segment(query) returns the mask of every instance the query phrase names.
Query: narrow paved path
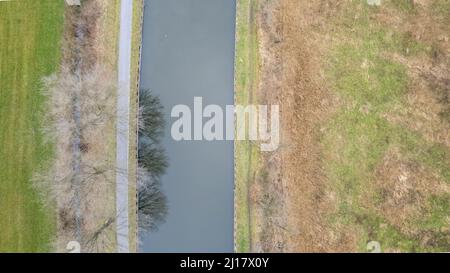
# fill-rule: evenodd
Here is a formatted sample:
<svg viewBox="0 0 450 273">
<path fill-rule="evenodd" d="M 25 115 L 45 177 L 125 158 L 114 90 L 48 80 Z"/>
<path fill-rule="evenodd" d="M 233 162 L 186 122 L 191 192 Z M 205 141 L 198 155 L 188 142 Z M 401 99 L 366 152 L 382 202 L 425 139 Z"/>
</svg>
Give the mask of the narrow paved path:
<svg viewBox="0 0 450 273">
<path fill-rule="evenodd" d="M 132 28 L 133 0 L 121 0 L 120 23 L 119 46 L 118 73 L 118 87 L 117 110 L 117 145 L 116 164 L 117 168 L 116 183 L 116 205 L 117 227 L 117 251 L 120 253 L 129 252 L 129 213 L 128 215 L 129 201 L 128 169 L 129 163 L 129 137 L 130 97 L 131 50 L 132 36 Z"/>
</svg>

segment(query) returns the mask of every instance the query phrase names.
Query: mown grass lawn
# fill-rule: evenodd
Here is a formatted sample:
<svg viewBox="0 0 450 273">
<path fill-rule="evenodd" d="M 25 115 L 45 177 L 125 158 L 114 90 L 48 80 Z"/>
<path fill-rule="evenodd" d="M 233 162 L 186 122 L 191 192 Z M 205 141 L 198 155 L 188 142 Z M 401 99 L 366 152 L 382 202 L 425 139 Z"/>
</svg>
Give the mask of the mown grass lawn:
<svg viewBox="0 0 450 273">
<path fill-rule="evenodd" d="M 43 167 L 52 152 L 50 144 L 46 144 L 40 131 L 40 122 L 43 110 L 44 99 L 41 92 L 41 78 L 52 73 L 58 68 L 60 52 L 60 41 L 62 32 L 64 12 L 64 1 L 44 0 L 37 1 L 27 0 L 25 1 L 0 2 L 0 252 L 36 252 L 51 251 L 50 243 L 55 230 L 55 223 L 53 213 L 44 209 L 38 195 L 33 189 L 31 182 L 32 175 L 38 168 Z"/>
</svg>

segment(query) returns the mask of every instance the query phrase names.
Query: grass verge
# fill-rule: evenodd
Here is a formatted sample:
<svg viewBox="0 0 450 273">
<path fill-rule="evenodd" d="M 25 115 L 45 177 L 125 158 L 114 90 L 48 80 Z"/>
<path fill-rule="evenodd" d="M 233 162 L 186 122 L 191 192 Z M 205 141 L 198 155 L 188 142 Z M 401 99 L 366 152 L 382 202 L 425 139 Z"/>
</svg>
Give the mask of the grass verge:
<svg viewBox="0 0 450 273">
<path fill-rule="evenodd" d="M 237 0 L 237 7 L 235 73 L 235 105 L 244 105 L 253 104 L 256 99 L 256 95 L 254 94 L 257 90 L 259 56 L 258 45 L 257 28 L 255 16 L 257 7 L 257 1 L 251 0 Z M 252 224 L 251 209 L 251 205 L 249 201 L 249 189 L 251 184 L 254 179 L 254 174 L 258 165 L 259 155 L 257 148 L 248 141 L 235 141 L 235 251 L 243 253 L 251 251 L 251 243 L 253 235 L 251 230 Z"/>
</svg>

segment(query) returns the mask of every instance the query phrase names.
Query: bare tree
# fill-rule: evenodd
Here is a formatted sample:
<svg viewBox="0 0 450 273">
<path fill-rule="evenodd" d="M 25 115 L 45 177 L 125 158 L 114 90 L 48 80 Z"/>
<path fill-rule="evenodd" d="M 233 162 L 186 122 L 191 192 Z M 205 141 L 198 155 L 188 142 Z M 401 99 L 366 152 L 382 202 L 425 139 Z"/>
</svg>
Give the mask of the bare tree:
<svg viewBox="0 0 450 273">
<path fill-rule="evenodd" d="M 150 90 L 141 90 L 139 94 L 139 136 L 140 138 L 144 137 L 149 138 L 151 142 L 156 144 L 160 142 L 161 138 L 163 137 L 165 124 L 163 113 L 163 107 L 158 96 L 153 95 Z"/>
<path fill-rule="evenodd" d="M 140 99 L 139 122 L 139 129 L 138 158 L 140 166 L 146 169 L 153 178 L 156 179 L 164 174 L 168 166 L 168 160 L 163 149 L 160 144 L 161 138 L 163 137 L 165 124 L 163 113 L 163 108 L 158 97 L 153 95 L 149 90 L 141 90 L 139 97 Z"/>
<path fill-rule="evenodd" d="M 138 217 L 139 221 L 138 225 L 140 230 L 145 232 L 154 231 L 158 229 L 159 225 L 164 222 L 168 212 L 167 199 L 161 189 L 161 183 L 157 180 L 153 178 L 147 170 L 143 168 L 139 168 L 138 175 Z"/>
<path fill-rule="evenodd" d="M 52 76 L 44 80 L 44 86 L 48 104 L 43 130 L 49 140 L 54 143 L 56 152 L 51 166 L 48 170 L 37 173 L 34 178 L 34 183 L 49 205 L 57 204 L 59 213 L 58 234 L 59 238 L 70 238 L 82 242 L 90 232 L 85 225 L 87 221 L 100 221 L 87 214 L 96 197 L 91 194 L 95 189 L 104 188 L 114 183 L 115 174 L 120 171 L 116 169 L 115 165 L 107 156 L 103 149 L 98 148 L 102 136 L 107 127 L 121 121 L 116 112 L 115 101 L 116 88 L 112 79 L 113 74 L 98 66 L 94 67 L 89 73 L 75 74 L 64 64 L 59 76 Z M 107 196 L 103 196 L 105 202 Z"/>
<path fill-rule="evenodd" d="M 91 233 L 86 235 L 84 239 L 84 252 L 94 253 L 103 252 L 108 250 L 113 251 L 114 249 L 115 238 L 113 229 L 116 222 L 116 216 L 109 217 Z"/>
<path fill-rule="evenodd" d="M 138 225 L 140 230 L 147 232 L 157 230 L 159 225 L 164 222 L 168 212 L 167 203 L 167 199 L 163 192 L 162 193 L 160 178 L 165 172 L 168 166 L 168 161 L 164 150 L 160 144 L 161 138 L 163 137 L 165 124 L 163 113 L 163 108 L 158 97 L 153 95 L 149 90 L 141 90 L 139 97 L 140 101 L 139 118 L 139 136 L 138 159 L 140 167 L 138 171 Z"/>
</svg>

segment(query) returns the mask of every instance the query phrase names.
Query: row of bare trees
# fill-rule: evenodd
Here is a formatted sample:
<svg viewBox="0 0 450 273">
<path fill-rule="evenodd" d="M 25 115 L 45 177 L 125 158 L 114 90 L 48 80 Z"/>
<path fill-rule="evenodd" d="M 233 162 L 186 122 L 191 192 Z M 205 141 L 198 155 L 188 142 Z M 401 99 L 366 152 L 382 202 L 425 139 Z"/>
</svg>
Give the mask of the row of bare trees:
<svg viewBox="0 0 450 273">
<path fill-rule="evenodd" d="M 105 251 L 113 248 L 114 238 L 108 235 L 114 227 L 116 217 L 113 208 L 114 200 L 115 176 L 118 171 L 115 167 L 115 163 L 102 147 L 106 147 L 105 139 L 102 134 L 113 124 L 117 121 L 114 104 L 115 87 L 110 79 L 107 72 L 96 66 L 89 74 L 78 77 L 64 69 L 59 75 L 46 79 L 45 86 L 47 91 L 48 103 L 44 129 L 48 139 L 55 144 L 55 158 L 50 169 L 35 176 L 35 183 L 50 205 L 58 204 L 58 242 L 78 241 L 86 252 L 91 251 Z M 98 212 L 103 203 L 111 206 L 110 213 Z M 65 248 L 61 244 L 57 249 Z M 75 108 L 75 102 L 80 105 Z"/>
<path fill-rule="evenodd" d="M 115 250 L 115 229 L 118 224 L 114 207 L 116 170 L 114 161 L 108 151 L 109 143 L 115 134 L 114 126 L 121 121 L 116 112 L 115 101 L 117 90 L 115 72 L 98 63 L 96 50 L 97 24 L 101 11 L 97 0 L 85 0 L 80 7 L 71 7 L 66 12 L 66 17 L 63 46 L 63 58 L 59 73 L 45 79 L 43 85 L 47 99 L 46 113 L 43 126 L 46 136 L 54 145 L 54 155 L 51 167 L 35 175 L 34 183 L 49 205 L 49 209 L 57 207 L 57 237 L 55 241 L 56 251 L 64 252 L 68 243 L 74 241 L 80 244 L 82 252 L 107 252 Z M 113 132 L 109 139 L 107 132 Z"/>
<path fill-rule="evenodd" d="M 138 177 L 138 225 L 140 232 L 147 232 L 156 231 L 160 225 L 164 222 L 168 212 L 167 199 L 163 192 L 160 178 L 165 172 L 168 165 L 168 161 L 160 142 L 163 136 L 165 124 L 163 113 L 163 108 L 158 97 L 154 95 L 148 90 L 141 90 L 139 97 L 140 104 L 139 113 L 139 136 L 138 159 L 139 164 Z"/>
</svg>

